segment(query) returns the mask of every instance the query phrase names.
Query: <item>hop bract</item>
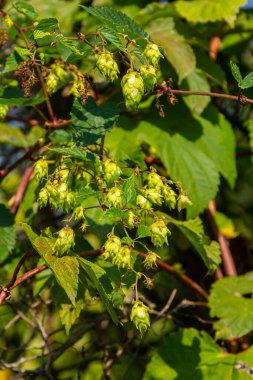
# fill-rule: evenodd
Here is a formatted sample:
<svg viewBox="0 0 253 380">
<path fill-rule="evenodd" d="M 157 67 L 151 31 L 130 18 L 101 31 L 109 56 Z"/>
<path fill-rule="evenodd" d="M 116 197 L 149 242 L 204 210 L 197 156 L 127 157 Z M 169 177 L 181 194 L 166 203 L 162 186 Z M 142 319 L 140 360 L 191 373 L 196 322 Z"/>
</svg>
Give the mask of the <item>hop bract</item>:
<svg viewBox="0 0 253 380">
<path fill-rule="evenodd" d="M 171 187 L 167 185 L 164 185 L 162 188 L 162 194 L 164 198 L 165 204 L 173 209 L 175 208 L 177 200 L 177 195 Z"/>
<path fill-rule="evenodd" d="M 121 170 L 119 166 L 113 161 L 109 160 L 105 160 L 103 163 L 104 180 L 109 184 L 112 182 L 116 181 L 119 177 L 121 173 Z"/>
<path fill-rule="evenodd" d="M 52 93 L 56 92 L 58 83 L 59 82 L 59 78 L 52 72 L 51 72 L 46 79 L 46 83 L 45 83 L 47 91 L 49 95 L 54 94 Z"/>
<path fill-rule="evenodd" d="M 6 105 L 0 104 L 0 120 L 2 120 L 7 116 L 8 110 L 8 106 Z"/>
<path fill-rule="evenodd" d="M 75 244 L 74 239 L 75 237 L 74 232 L 71 227 L 67 226 L 63 228 L 58 232 L 58 236 L 54 246 L 54 253 L 58 256 L 62 256 L 67 253 L 68 253 L 70 249 L 74 247 Z"/>
<path fill-rule="evenodd" d="M 103 254 L 105 259 L 108 259 L 109 257 L 113 258 L 114 256 L 118 254 L 121 248 L 121 241 L 119 237 L 114 235 L 110 235 L 108 239 L 104 245 L 104 254 Z"/>
<path fill-rule="evenodd" d="M 145 260 L 144 261 L 144 265 L 146 269 L 154 269 L 157 265 L 157 260 L 158 256 L 155 252 L 149 251 L 146 256 Z"/>
<path fill-rule="evenodd" d="M 75 208 L 73 212 L 73 216 L 76 221 L 86 220 L 85 215 L 85 211 L 84 207 L 80 206 L 79 206 Z"/>
<path fill-rule="evenodd" d="M 45 207 L 47 204 L 49 200 L 49 195 L 50 197 L 48 190 L 46 188 L 42 188 L 39 193 L 38 198 L 38 202 L 40 207 Z"/>
<path fill-rule="evenodd" d="M 136 328 L 140 331 L 141 335 L 143 335 L 150 326 L 149 309 L 149 308 L 140 301 L 136 301 L 132 307 L 130 319 L 134 324 Z"/>
<path fill-rule="evenodd" d="M 129 229 L 133 229 L 135 226 L 136 216 L 133 211 L 129 210 L 128 211 L 124 213 L 124 221 L 126 225 Z"/>
<path fill-rule="evenodd" d="M 143 196 L 139 194 L 137 197 L 136 201 L 136 205 L 143 209 L 150 209 L 152 206 L 151 202 L 146 198 Z"/>
<path fill-rule="evenodd" d="M 96 63 L 96 65 L 103 76 L 107 77 L 106 78 L 111 80 L 112 82 L 116 80 L 118 76 L 119 71 L 118 66 L 111 53 L 107 51 L 108 52 L 105 52 L 101 53 Z"/>
<path fill-rule="evenodd" d="M 143 80 L 141 76 L 138 72 L 134 71 L 132 71 L 128 73 L 122 78 L 121 84 L 126 107 L 129 111 L 134 112 L 138 111 L 138 106 L 141 101 L 142 97 L 144 93 L 144 85 Z"/>
<path fill-rule="evenodd" d="M 150 64 L 156 67 L 158 65 L 160 58 L 164 57 L 163 56 L 160 51 L 158 46 L 156 44 L 152 43 L 148 43 L 144 51 L 144 54 Z"/>
<path fill-rule="evenodd" d="M 165 223 L 161 218 L 160 220 L 159 220 L 151 225 L 150 227 L 151 235 L 151 240 L 154 245 L 154 246 L 159 247 L 163 246 L 163 244 L 168 244 L 167 236 L 170 232 Z"/>
<path fill-rule="evenodd" d="M 106 200 L 109 208 L 113 207 L 116 208 L 122 208 L 122 193 L 120 189 L 116 187 L 112 187 L 109 191 L 106 197 Z"/>
<path fill-rule="evenodd" d="M 34 176 L 37 181 L 40 181 L 45 178 L 48 174 L 48 164 L 46 160 L 42 159 L 39 159 L 34 165 Z"/>
<path fill-rule="evenodd" d="M 191 200 L 189 198 L 185 193 L 181 193 L 178 198 L 178 202 L 177 207 L 179 212 L 183 209 L 187 207 L 187 206 L 191 206 L 192 204 Z"/>
<path fill-rule="evenodd" d="M 158 189 L 154 188 L 155 189 L 146 189 L 145 194 L 146 197 L 154 204 L 161 206 L 163 201 L 163 198 L 161 194 Z"/>
<path fill-rule="evenodd" d="M 145 91 L 152 91 L 157 82 L 157 74 L 156 69 L 154 66 L 150 65 L 142 65 L 140 68 L 140 73 L 142 77 L 144 83 Z"/>
<path fill-rule="evenodd" d="M 130 266 L 131 258 L 131 250 L 127 245 L 123 245 L 125 246 L 122 246 L 119 252 L 114 256 L 112 261 L 117 267 L 121 268 L 125 268 L 129 266 Z"/>
<path fill-rule="evenodd" d="M 160 189 L 163 187 L 163 182 L 160 176 L 160 175 L 155 172 L 150 172 L 147 179 L 148 181 L 148 187 L 151 188 L 155 188 L 153 187 Z"/>
</svg>

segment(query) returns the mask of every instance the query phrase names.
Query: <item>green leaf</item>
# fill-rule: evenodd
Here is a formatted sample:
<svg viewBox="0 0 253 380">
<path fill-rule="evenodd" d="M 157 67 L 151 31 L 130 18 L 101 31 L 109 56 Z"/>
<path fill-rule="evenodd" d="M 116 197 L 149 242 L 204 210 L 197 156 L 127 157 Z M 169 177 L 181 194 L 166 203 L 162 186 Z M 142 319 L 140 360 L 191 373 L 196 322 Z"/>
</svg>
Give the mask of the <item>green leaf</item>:
<svg viewBox="0 0 253 380">
<path fill-rule="evenodd" d="M 151 360 L 147 365 L 143 380 L 210 380 L 249 380 L 253 377 L 248 375 L 246 371 L 237 369 L 237 364 L 244 362 L 247 368 L 252 368 L 253 362 L 253 348 L 236 355 L 224 352 L 212 339 L 205 331 L 200 332 L 192 328 L 190 329 L 183 329 L 166 337 L 158 348 L 157 352 L 153 355 Z"/>
<path fill-rule="evenodd" d="M 240 86 L 242 89 L 246 89 L 252 87 L 253 85 L 253 72 L 249 73 L 246 77 L 245 76 L 241 82 L 241 86 Z"/>
<path fill-rule="evenodd" d="M 25 135 L 20 128 L 16 127 L 12 127 L 6 123 L 0 123 L 0 143 L 6 144 L 21 148 L 26 148 L 35 144 L 38 140 L 40 138 L 43 136 L 43 129 L 40 127 L 36 126 L 31 129 L 28 135 Z"/>
<path fill-rule="evenodd" d="M 15 70 L 22 61 L 26 61 L 27 60 L 31 57 L 31 53 L 30 50 L 23 48 L 19 47 L 15 47 L 14 51 L 7 57 L 4 68 L 3 73 L 7 73 Z"/>
<path fill-rule="evenodd" d="M 82 8 L 92 15 L 103 21 L 116 31 L 121 33 L 126 34 L 131 38 L 140 37 L 144 37 L 148 38 L 148 34 L 144 32 L 144 30 L 138 25 L 129 17 L 125 14 L 113 8 L 107 7 L 87 7 L 81 5 Z"/>
<path fill-rule="evenodd" d="M 32 55 L 31 51 L 25 48 L 19 47 L 15 47 L 15 52 L 19 55 L 22 60 L 28 60 Z"/>
<path fill-rule="evenodd" d="M 12 106 L 26 106 L 39 104 L 43 102 L 44 100 L 44 96 L 41 92 L 31 98 L 25 97 L 23 92 L 20 88 L 16 87 L 2 87 L 0 90 L 0 104 L 2 104 Z"/>
<path fill-rule="evenodd" d="M 110 300 L 109 295 L 112 291 L 112 288 L 109 280 L 108 279 L 106 272 L 102 268 L 95 264 L 84 259 L 79 257 L 78 260 L 80 264 L 80 265 L 84 270 L 91 281 L 97 289 L 105 305 L 105 306 L 113 321 L 117 326 L 118 322 L 118 319 L 116 314 L 113 308 L 112 304 Z"/>
<path fill-rule="evenodd" d="M 73 125 L 71 128 L 73 139 L 76 143 L 85 146 L 95 143 L 97 139 L 101 137 L 112 128 L 117 119 L 119 115 L 118 110 L 113 103 L 107 103 L 101 107 L 97 107 L 94 99 L 90 97 L 84 106 L 79 100 L 75 100 L 72 109 L 71 114 Z"/>
<path fill-rule="evenodd" d="M 245 4 L 247 0 L 196 0 L 190 1 L 180 0 L 175 3 L 175 6 L 180 15 L 187 20 L 191 22 L 202 22 L 200 23 L 213 22 L 222 20 L 226 20 L 229 24 L 233 25 L 236 15 L 239 11 L 239 7 Z"/>
<path fill-rule="evenodd" d="M 62 155 L 70 156 L 71 157 L 82 160 L 86 160 L 87 158 L 87 152 L 81 147 L 71 147 L 73 148 L 65 147 L 53 147 L 55 148 L 50 148 L 50 150 Z"/>
<path fill-rule="evenodd" d="M 208 92 L 210 91 L 210 87 L 208 82 L 204 74 L 200 70 L 196 70 L 189 74 L 182 84 L 182 89 L 193 91 L 204 91 Z M 192 111 L 197 114 L 201 114 L 210 102 L 210 98 L 209 96 L 187 95 L 189 96 L 184 96 L 183 98 L 185 102 Z"/>
<path fill-rule="evenodd" d="M 78 299 L 74 308 L 72 304 L 61 304 L 61 308 L 59 311 L 59 315 L 62 323 L 65 327 L 66 333 L 68 335 L 71 328 L 75 323 L 78 318 L 79 318 L 80 314 L 84 307 L 84 300 L 82 299 Z"/>
<path fill-rule="evenodd" d="M 112 219 L 114 223 L 122 218 L 123 214 L 123 211 L 121 209 L 117 208 L 111 208 L 107 210 L 106 210 L 103 215 L 103 217 L 110 219 Z"/>
<path fill-rule="evenodd" d="M 175 28 L 174 22 L 172 18 L 159 18 L 154 21 L 149 28 L 149 32 L 156 43 L 160 45 L 164 49 L 164 53 L 169 62 L 170 62 L 176 71 L 178 75 L 180 82 L 191 73 L 195 69 L 196 65 L 196 59 L 193 51 L 191 47 L 182 35 L 178 34 Z"/>
<path fill-rule="evenodd" d="M 120 50 L 123 51 L 125 51 L 125 47 L 121 41 L 121 40 L 118 35 L 114 30 L 114 29 L 104 26 L 100 26 L 98 30 L 101 34 L 103 38 L 111 43 Z"/>
<path fill-rule="evenodd" d="M 135 181 L 135 177 L 134 172 L 129 178 L 124 181 L 122 188 L 124 196 L 125 200 L 126 198 L 127 203 L 130 203 L 135 202 L 136 198 Z"/>
<path fill-rule="evenodd" d="M 33 34 L 35 39 L 39 39 L 49 35 L 57 29 L 59 28 L 58 21 L 56 18 L 45 18 L 40 21 L 34 30 Z"/>
<path fill-rule="evenodd" d="M 78 259 L 74 256 L 70 256 L 56 257 L 53 252 L 54 240 L 44 237 L 40 237 L 32 231 L 31 227 L 24 223 L 22 226 L 35 250 L 38 252 L 52 271 L 56 279 L 59 284 L 65 291 L 71 302 L 75 307 L 75 300 L 77 295 L 78 285 L 79 264 Z"/>
<path fill-rule="evenodd" d="M 0 259 L 3 260 L 7 255 L 9 253 L 14 249 L 15 245 L 15 239 L 16 241 L 15 234 L 14 219 L 7 208 L 2 204 L 0 204 Z"/>
<path fill-rule="evenodd" d="M 34 9 L 32 5 L 26 2 L 20 1 L 13 3 L 13 7 L 19 12 L 23 14 L 29 18 L 29 19 L 34 20 L 38 17 L 38 15 L 36 11 Z"/>
<path fill-rule="evenodd" d="M 209 299 L 210 313 L 212 317 L 220 318 L 218 319 L 220 320 L 214 323 L 214 327 L 217 331 L 217 337 L 223 339 L 234 338 L 238 338 L 248 333 L 253 330 L 253 301 L 252 297 L 253 287 L 253 271 L 245 275 L 239 276 L 228 277 L 214 283 L 212 289 Z"/>
<path fill-rule="evenodd" d="M 144 238 L 152 235 L 151 234 L 149 227 L 145 225 L 139 225 L 137 231 L 137 237 L 140 238 Z"/>
<path fill-rule="evenodd" d="M 214 273 L 217 268 L 221 262 L 221 254 L 219 245 L 216 241 L 209 242 L 209 238 L 205 235 L 203 225 L 200 219 L 196 218 L 191 220 L 185 221 L 178 221 L 172 218 L 172 222 L 176 225 L 192 244 L 203 260 L 210 274 Z"/>
<path fill-rule="evenodd" d="M 241 87 L 242 77 L 239 67 L 234 63 L 231 61 L 230 60 L 230 65 L 232 74 L 234 78 L 237 82 L 239 87 Z"/>
</svg>

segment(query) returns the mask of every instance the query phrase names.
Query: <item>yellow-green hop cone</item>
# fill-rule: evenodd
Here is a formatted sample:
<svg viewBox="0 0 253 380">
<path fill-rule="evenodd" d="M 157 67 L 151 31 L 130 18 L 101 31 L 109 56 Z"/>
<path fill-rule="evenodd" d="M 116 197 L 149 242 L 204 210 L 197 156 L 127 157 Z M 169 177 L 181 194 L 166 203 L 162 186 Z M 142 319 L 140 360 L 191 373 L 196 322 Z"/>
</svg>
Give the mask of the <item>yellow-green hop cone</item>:
<svg viewBox="0 0 253 380">
<path fill-rule="evenodd" d="M 130 112 L 136 112 L 138 109 L 138 107 L 144 93 L 144 85 L 143 80 L 140 74 L 141 73 L 135 72 L 137 71 L 132 71 L 128 73 L 122 78 L 121 84 L 124 98 L 126 107 Z"/>
<path fill-rule="evenodd" d="M 130 210 L 129 210 L 125 212 L 123 218 L 124 218 L 124 222 L 126 226 L 130 229 L 133 229 L 135 226 L 137 217 L 136 216 L 134 212 Z"/>
<path fill-rule="evenodd" d="M 164 57 L 163 56 L 161 53 L 159 48 L 158 45 L 157 45 L 153 43 L 148 43 L 144 51 L 144 54 L 146 58 L 150 64 L 156 67 L 158 65 L 160 58 Z"/>
<path fill-rule="evenodd" d="M 118 254 L 121 248 L 121 241 L 119 237 L 114 235 L 110 235 L 108 239 L 104 245 L 104 251 L 103 255 L 105 259 L 108 259 L 109 257 L 113 258 L 114 256 Z"/>
<path fill-rule="evenodd" d="M 61 80 L 64 80 L 68 74 L 68 72 L 62 68 L 61 64 L 57 63 L 56 64 L 52 64 L 51 67 L 55 73 L 57 77 Z"/>
<path fill-rule="evenodd" d="M 76 204 L 76 198 L 74 194 L 75 193 L 69 192 L 66 195 L 66 196 L 64 204 L 64 210 L 67 212 L 69 212 L 75 208 Z"/>
<path fill-rule="evenodd" d="M 140 68 L 140 73 L 142 77 L 144 83 L 145 91 L 152 91 L 154 87 L 157 83 L 157 74 L 156 69 L 154 66 L 150 65 L 142 65 Z"/>
<path fill-rule="evenodd" d="M 168 245 L 167 235 L 171 233 L 170 232 L 165 223 L 161 218 L 160 220 L 159 220 L 151 225 L 150 227 L 151 235 L 151 240 L 155 247 L 160 247 L 164 245 L 162 244 L 166 244 Z"/>
<path fill-rule="evenodd" d="M 76 221 L 81 221 L 81 220 L 85 221 L 86 220 L 85 215 L 85 208 L 81 206 L 79 206 L 75 208 L 73 212 L 73 216 Z"/>
<path fill-rule="evenodd" d="M 153 269 L 157 267 L 157 258 L 159 257 L 155 252 L 149 251 L 146 256 L 146 257 L 144 261 L 144 267 L 147 269 Z"/>
<path fill-rule="evenodd" d="M 142 336 L 150 326 L 149 309 L 149 308 L 140 301 L 136 301 L 133 306 L 131 312 L 130 318 L 134 325 L 140 332 Z"/>
<path fill-rule="evenodd" d="M 147 179 L 148 181 L 148 187 L 150 188 L 154 188 L 161 189 L 163 187 L 163 183 L 161 178 L 160 175 L 155 172 L 150 172 Z"/>
<path fill-rule="evenodd" d="M 61 182 L 69 182 L 70 176 L 70 171 L 66 165 L 67 164 L 62 163 L 56 170 L 56 175 L 57 179 Z"/>
<path fill-rule="evenodd" d="M 187 207 L 188 206 L 192 206 L 192 203 L 188 196 L 184 193 L 181 193 L 178 197 L 178 199 L 177 208 L 179 212 L 183 209 Z"/>
<path fill-rule="evenodd" d="M 111 80 L 112 82 L 116 80 L 118 76 L 119 71 L 118 66 L 111 53 L 107 51 L 108 52 L 105 52 L 101 53 L 96 63 L 97 68 L 98 68 L 102 75 Z"/>
<path fill-rule="evenodd" d="M 121 171 L 120 167 L 113 161 L 108 159 L 103 162 L 103 176 L 106 183 L 109 184 L 117 180 L 122 172 Z"/>
<path fill-rule="evenodd" d="M 165 184 L 162 188 L 162 196 L 163 194 L 165 204 L 171 208 L 174 209 L 176 205 L 177 199 L 177 195 L 170 186 L 166 185 Z"/>
<path fill-rule="evenodd" d="M 0 120 L 6 119 L 4 118 L 7 116 L 8 110 L 8 106 L 6 105 L 0 104 Z"/>
<path fill-rule="evenodd" d="M 107 194 L 106 198 L 106 202 L 109 208 L 122 208 L 122 194 L 121 190 L 116 187 L 112 187 Z"/>
<path fill-rule="evenodd" d="M 42 159 L 39 159 L 34 165 L 34 178 L 38 181 L 40 181 L 46 177 L 47 177 L 48 173 L 48 164 L 46 160 Z"/>
<path fill-rule="evenodd" d="M 46 89 L 49 95 L 54 94 L 52 93 L 56 92 L 59 79 L 55 74 L 51 72 L 46 79 L 45 86 L 46 84 Z"/>
<path fill-rule="evenodd" d="M 161 206 L 163 202 L 163 198 L 159 190 L 160 189 L 155 188 L 145 189 L 145 197 L 153 203 L 151 204 L 154 204 L 160 206 Z"/>
<path fill-rule="evenodd" d="M 136 205 L 140 207 L 142 209 L 150 209 L 152 206 L 151 202 L 146 198 L 143 196 L 139 194 L 137 197 L 136 201 Z"/>
<path fill-rule="evenodd" d="M 131 250 L 127 245 L 123 245 L 125 246 L 122 246 L 118 253 L 113 257 L 112 262 L 119 268 L 125 268 L 130 266 L 131 260 Z"/>
<path fill-rule="evenodd" d="M 42 188 L 39 193 L 38 197 L 38 201 L 40 208 L 45 207 L 47 204 L 49 200 L 50 195 L 47 189 L 46 188 Z"/>
<path fill-rule="evenodd" d="M 74 232 L 71 227 L 67 226 L 63 228 L 58 232 L 58 236 L 54 246 L 54 251 L 55 255 L 59 256 L 63 256 L 64 254 L 68 253 L 70 249 L 74 247 L 75 244 L 74 239 L 75 237 Z"/>
</svg>

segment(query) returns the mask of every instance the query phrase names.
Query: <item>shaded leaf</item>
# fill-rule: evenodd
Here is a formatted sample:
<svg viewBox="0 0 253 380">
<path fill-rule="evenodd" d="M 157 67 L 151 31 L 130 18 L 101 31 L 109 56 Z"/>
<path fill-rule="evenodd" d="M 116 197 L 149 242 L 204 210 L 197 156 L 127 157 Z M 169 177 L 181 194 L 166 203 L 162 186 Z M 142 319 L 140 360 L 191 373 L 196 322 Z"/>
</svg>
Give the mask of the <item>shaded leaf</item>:
<svg viewBox="0 0 253 380">
<path fill-rule="evenodd" d="M 105 305 L 107 310 L 111 317 L 113 321 L 117 326 L 118 322 L 118 319 L 111 302 L 109 296 L 110 298 L 110 294 L 112 291 L 112 287 L 104 269 L 103 269 L 97 265 L 79 257 L 78 260 L 80 264 L 81 267 L 83 268 L 87 275 L 90 279 L 99 292 L 102 299 Z"/>
<path fill-rule="evenodd" d="M 26 2 L 20 1 L 13 3 L 13 7 L 19 12 L 23 14 L 29 18 L 29 19 L 34 20 L 38 17 L 38 15 L 36 11 L 34 9 L 32 5 Z"/>
<path fill-rule="evenodd" d="M 59 315 L 62 323 L 65 327 L 66 333 L 68 335 L 71 328 L 75 323 L 84 307 L 84 300 L 82 299 L 78 299 L 74 308 L 72 304 L 61 304 L 61 307 L 59 311 Z"/>
<path fill-rule="evenodd" d="M 252 87 L 253 85 L 253 72 L 249 73 L 246 77 L 245 76 L 241 82 L 241 86 L 240 86 L 242 89 L 246 89 Z"/>
<path fill-rule="evenodd" d="M 139 225 L 137 231 L 137 237 L 140 238 L 144 238 L 150 236 L 151 236 L 150 228 L 148 226 L 144 225 Z"/>
<path fill-rule="evenodd" d="M 15 246 L 15 239 L 16 241 L 15 232 L 14 219 L 7 208 L 2 204 L 0 204 L 0 260 L 3 260 L 6 256 L 6 255 L 12 251 Z"/>
<path fill-rule="evenodd" d="M 56 257 L 53 252 L 54 240 L 44 237 L 40 237 L 32 231 L 31 227 L 25 223 L 22 225 L 31 243 L 34 248 L 41 256 L 45 261 L 54 274 L 56 279 L 60 286 L 64 289 L 66 293 L 73 305 L 75 305 L 75 300 L 77 295 L 78 285 L 79 264 L 77 258 L 74 256 L 68 256 Z"/>
<path fill-rule="evenodd" d="M 122 43 L 117 33 L 111 28 L 105 26 L 101 26 L 98 30 L 101 34 L 104 39 L 110 42 L 121 51 L 125 51 L 125 47 Z"/>
<path fill-rule="evenodd" d="M 208 82 L 204 74 L 199 69 L 198 71 L 194 71 L 188 75 L 186 79 L 183 81 L 182 85 L 182 89 L 193 91 L 204 91 L 208 92 L 210 91 L 210 87 Z M 207 106 L 210 101 L 210 97 L 208 96 L 207 96 L 188 95 L 183 97 L 183 98 L 185 102 L 191 110 L 197 114 L 201 114 Z"/>
<path fill-rule="evenodd" d="M 232 74 L 235 79 L 237 82 L 239 87 L 241 87 L 242 78 L 241 73 L 239 68 L 236 64 L 231 61 L 230 60 L 230 65 Z"/>
<path fill-rule="evenodd" d="M 214 327 L 217 331 L 217 337 L 225 339 L 232 338 L 238 338 L 248 333 L 253 330 L 253 301 L 252 297 L 253 289 L 253 271 L 244 275 L 224 278 L 214 283 L 212 289 L 209 299 L 210 313 L 212 317 L 220 318 L 218 319 L 220 320 L 214 323 Z"/>
<path fill-rule="evenodd" d="M 0 143 L 2 143 L 10 145 L 17 147 L 24 148 L 34 145 L 38 140 L 40 138 L 43 136 L 43 129 L 37 126 L 33 127 L 29 133 L 28 135 L 25 135 L 20 128 L 16 127 L 12 127 L 10 126 L 6 123 L 0 123 Z"/>
</svg>

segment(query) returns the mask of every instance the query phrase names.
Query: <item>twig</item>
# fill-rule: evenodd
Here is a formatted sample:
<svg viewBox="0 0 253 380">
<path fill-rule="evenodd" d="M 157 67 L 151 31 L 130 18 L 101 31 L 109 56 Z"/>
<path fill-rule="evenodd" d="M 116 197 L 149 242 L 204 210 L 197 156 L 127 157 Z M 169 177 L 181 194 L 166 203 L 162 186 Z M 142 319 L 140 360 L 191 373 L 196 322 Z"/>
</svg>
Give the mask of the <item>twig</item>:
<svg viewBox="0 0 253 380">
<path fill-rule="evenodd" d="M 23 196 L 25 192 L 31 177 L 33 173 L 33 167 L 28 167 L 25 171 L 22 178 L 20 182 L 12 205 L 10 209 L 11 214 L 15 215 L 18 209 L 20 203 L 23 198 Z"/>
<path fill-rule="evenodd" d="M 37 145 L 36 143 L 35 145 L 30 148 L 26 153 L 11 165 L 10 164 L 9 168 L 0 170 L 0 182 L 14 169 L 24 161 L 27 159 L 30 159 Z"/>
<path fill-rule="evenodd" d="M 199 91 L 181 90 L 177 90 L 170 87 L 169 86 L 157 85 L 157 87 L 161 92 L 166 93 L 172 94 L 187 95 L 197 95 L 214 97 L 219 98 L 223 98 L 232 100 L 239 101 L 243 104 L 244 104 L 248 103 L 253 104 L 253 100 L 242 95 L 243 96 L 237 96 L 221 93 L 203 91 Z"/>
<path fill-rule="evenodd" d="M 235 276 L 237 275 L 237 271 L 235 265 L 232 254 L 230 250 L 228 242 L 225 237 L 221 232 L 216 224 L 215 219 L 216 209 L 215 202 L 210 200 L 208 209 L 207 214 L 209 218 L 210 225 L 214 232 L 219 243 L 221 251 L 224 270 L 225 274 L 228 276 Z"/>
<path fill-rule="evenodd" d="M 172 274 L 190 287 L 205 299 L 208 299 L 208 293 L 199 285 L 190 278 L 184 274 L 180 273 L 170 265 L 159 260 L 157 262 L 157 266 L 167 271 Z M 42 265 L 38 267 L 31 270 L 27 272 L 23 275 L 17 278 L 13 284 L 8 288 L 5 285 L 2 289 L 0 293 L 0 306 L 9 295 L 11 290 L 13 289 L 30 278 L 43 271 L 48 268 L 47 265 Z M 102 254 L 104 250 L 102 248 L 95 250 L 90 250 L 80 254 L 81 257 L 98 256 L 96 255 Z M 132 252 L 139 255 L 145 261 L 146 255 L 139 251 L 133 250 Z"/>
</svg>

